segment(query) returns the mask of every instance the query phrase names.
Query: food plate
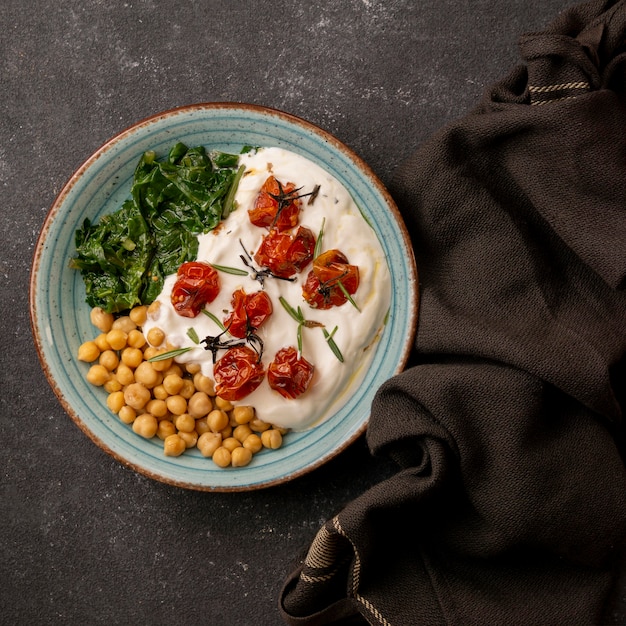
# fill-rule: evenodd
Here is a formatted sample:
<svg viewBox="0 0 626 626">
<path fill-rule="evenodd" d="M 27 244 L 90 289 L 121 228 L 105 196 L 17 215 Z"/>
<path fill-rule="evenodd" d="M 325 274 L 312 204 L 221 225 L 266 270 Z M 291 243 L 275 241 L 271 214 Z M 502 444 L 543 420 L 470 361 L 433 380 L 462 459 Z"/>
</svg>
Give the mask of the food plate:
<svg viewBox="0 0 626 626">
<path fill-rule="evenodd" d="M 331 135 L 308 122 L 283 112 L 251 104 L 209 103 L 181 107 L 149 117 L 109 140 L 74 173 L 51 206 L 37 243 L 31 271 L 30 288 L 31 324 L 38 353 L 47 379 L 69 416 L 98 446 L 124 464 L 153 479 L 185 488 L 209 491 L 249 490 L 280 484 L 312 470 L 338 454 L 366 430 L 373 395 L 383 382 L 404 368 L 413 339 L 418 307 L 417 271 L 408 235 L 394 202 L 374 173 L 356 154 Z M 85 380 L 87 365 L 76 358 L 79 344 L 94 337 L 81 274 L 68 266 L 75 253 L 74 233 L 87 216 L 93 221 L 119 208 L 129 194 L 135 167 L 144 150 L 153 150 L 163 156 L 177 140 L 190 146 L 201 145 L 229 152 L 239 152 L 243 145 L 275 146 L 296 152 L 325 168 L 345 186 L 375 230 L 388 260 L 392 283 L 390 312 L 372 364 L 359 388 L 333 417 L 308 431 L 289 433 L 281 449 L 262 452 L 247 467 L 221 469 L 193 449 L 178 457 L 165 457 L 160 440 L 144 440 L 106 407 L 106 393 Z"/>
</svg>

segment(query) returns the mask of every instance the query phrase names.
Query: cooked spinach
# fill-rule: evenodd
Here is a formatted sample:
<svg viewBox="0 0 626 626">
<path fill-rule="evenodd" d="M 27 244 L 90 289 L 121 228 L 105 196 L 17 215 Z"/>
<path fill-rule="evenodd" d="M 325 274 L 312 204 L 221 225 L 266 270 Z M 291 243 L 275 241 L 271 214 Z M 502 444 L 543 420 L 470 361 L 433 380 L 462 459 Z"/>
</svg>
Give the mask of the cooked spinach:
<svg viewBox="0 0 626 626">
<path fill-rule="evenodd" d="M 243 172 L 243 166 L 238 169 L 238 156 L 221 152 L 209 152 L 202 146 L 191 148 L 180 142 L 171 148 L 165 160 L 159 160 L 153 150 L 143 153 L 135 170 L 130 196 L 115 213 L 103 216 L 96 225 L 87 218 L 75 234 L 76 255 L 70 265 L 81 272 L 86 290 L 86 301 L 92 307 L 98 306 L 109 312 L 120 312 L 139 304 L 150 304 L 162 290 L 164 277 L 175 272 L 182 263 L 196 258 L 198 247 L 197 235 L 213 230 L 231 210 L 236 188 Z"/>
</svg>

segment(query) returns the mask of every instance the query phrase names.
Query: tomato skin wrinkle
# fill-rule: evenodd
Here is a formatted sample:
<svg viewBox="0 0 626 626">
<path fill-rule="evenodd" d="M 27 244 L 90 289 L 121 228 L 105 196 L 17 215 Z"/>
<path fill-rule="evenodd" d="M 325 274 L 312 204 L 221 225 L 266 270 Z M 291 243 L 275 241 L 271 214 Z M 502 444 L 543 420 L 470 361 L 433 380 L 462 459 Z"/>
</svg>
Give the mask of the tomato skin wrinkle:
<svg viewBox="0 0 626 626">
<path fill-rule="evenodd" d="M 171 296 L 171 304 L 178 315 L 185 317 L 193 318 L 197 316 L 202 308 L 216 298 L 220 290 L 220 284 L 218 272 L 207 263 L 195 261 L 190 261 L 182 264 L 177 271 L 177 279 L 172 289 Z"/>
<path fill-rule="evenodd" d="M 343 253 L 338 250 L 332 249 L 321 254 L 313 260 L 313 268 L 308 274 L 302 289 L 303 297 L 311 307 L 319 309 L 328 309 L 334 306 L 340 306 L 348 301 L 348 297 L 344 291 L 351 295 L 357 291 L 359 283 L 359 275 L 358 266 L 349 264 L 348 260 Z"/>
<path fill-rule="evenodd" d="M 275 228 L 281 231 L 295 227 L 298 223 L 300 208 L 299 198 L 294 183 L 288 183 L 283 186 L 274 176 L 269 176 L 263 184 L 255 201 L 254 207 L 248 211 L 251 222 L 256 226 L 270 228 Z"/>
<path fill-rule="evenodd" d="M 260 291 L 248 294 L 241 288 L 233 293 L 231 301 L 232 310 L 224 320 L 224 325 L 232 336 L 239 338 L 244 338 L 255 332 L 271 315 L 273 312 L 272 302 L 266 292 Z"/>
<path fill-rule="evenodd" d="M 314 373 L 314 366 L 301 356 L 295 348 L 290 346 L 282 349 L 278 351 L 274 359 L 269 365 L 267 373 L 269 386 L 276 391 L 286 399 L 295 399 L 302 394 L 308 389 Z"/>
<path fill-rule="evenodd" d="M 216 384 L 215 389 L 217 395 L 228 401 L 237 401 L 247 396 L 259 386 L 265 377 L 265 370 L 255 351 L 246 345 L 231 347 L 215 364 L 213 373 Z"/>
<path fill-rule="evenodd" d="M 273 228 L 265 235 L 254 257 L 255 262 L 261 266 L 268 268 L 272 276 L 289 279 L 301 272 L 313 259 L 316 237 L 308 227 L 300 226 L 295 234 L 279 231 Z"/>
</svg>

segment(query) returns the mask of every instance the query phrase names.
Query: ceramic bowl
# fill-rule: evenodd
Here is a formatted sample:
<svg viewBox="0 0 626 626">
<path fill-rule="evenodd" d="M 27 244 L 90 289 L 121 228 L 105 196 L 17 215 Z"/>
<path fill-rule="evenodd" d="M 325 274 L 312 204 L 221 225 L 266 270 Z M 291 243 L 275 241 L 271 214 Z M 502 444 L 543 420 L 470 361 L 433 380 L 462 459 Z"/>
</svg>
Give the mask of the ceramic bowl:
<svg viewBox="0 0 626 626">
<path fill-rule="evenodd" d="M 31 321 L 35 342 L 47 380 L 70 417 L 93 442 L 122 463 L 151 478 L 185 488 L 209 491 L 249 490 L 279 484 L 310 471 L 337 455 L 366 430 L 373 395 L 381 384 L 404 368 L 414 336 L 418 304 L 417 273 L 408 234 L 393 200 L 370 168 L 349 148 L 315 125 L 283 112 L 254 105 L 221 103 L 190 105 L 158 114 L 129 127 L 102 146 L 73 174 L 50 208 L 37 243 L 31 272 L 30 291 Z M 68 264 L 75 253 L 74 234 L 85 218 L 96 221 L 104 214 L 115 211 L 129 195 L 134 169 L 142 153 L 148 149 L 164 155 L 176 141 L 237 153 L 245 145 L 281 147 L 299 153 L 329 171 L 346 187 L 375 229 L 387 258 L 392 282 L 391 311 L 372 364 L 358 389 L 335 415 L 317 427 L 298 433 L 289 433 L 281 450 L 263 451 L 247 467 L 222 469 L 193 449 L 178 457 L 164 457 L 160 439 L 143 440 L 106 407 L 106 392 L 84 380 L 88 365 L 75 358 L 80 344 L 94 336 L 81 275 Z"/>
</svg>

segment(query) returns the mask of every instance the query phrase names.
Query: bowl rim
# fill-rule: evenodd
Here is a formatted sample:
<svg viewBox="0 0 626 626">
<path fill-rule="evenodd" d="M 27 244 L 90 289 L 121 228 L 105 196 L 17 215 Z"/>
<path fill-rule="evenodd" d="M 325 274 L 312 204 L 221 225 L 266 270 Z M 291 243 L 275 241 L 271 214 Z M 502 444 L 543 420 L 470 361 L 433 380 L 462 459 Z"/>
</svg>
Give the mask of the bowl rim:
<svg viewBox="0 0 626 626">
<path fill-rule="evenodd" d="M 118 453 L 92 432 L 68 401 L 56 380 L 46 360 L 38 321 L 36 295 L 37 274 L 44 250 L 47 235 L 66 198 L 76 183 L 93 164 L 113 146 L 140 129 L 172 115 L 205 110 L 238 110 L 255 114 L 277 117 L 290 124 L 298 126 L 319 137 L 345 155 L 364 173 L 368 181 L 373 184 L 391 212 L 403 238 L 402 244 L 408 255 L 407 261 L 408 281 L 412 288 L 411 308 L 409 313 L 410 325 L 394 374 L 398 374 L 405 368 L 411 354 L 417 329 L 420 299 L 418 273 L 413 247 L 408 230 L 394 199 L 370 166 L 355 151 L 329 132 L 317 125 L 300 117 L 282 110 L 257 104 L 225 101 L 209 101 L 183 105 L 167 109 L 147 116 L 115 133 L 79 165 L 62 186 L 50 206 L 42 223 L 32 256 L 29 277 L 29 313 L 30 327 L 39 361 L 47 381 L 64 410 L 85 435 L 102 450 L 121 464 L 142 475 L 162 483 L 190 490 L 213 492 L 253 491 L 286 483 L 313 471 L 337 456 L 364 434 L 369 424 L 369 415 L 357 429 L 339 445 L 313 463 L 275 479 L 250 485 L 237 485 L 219 486 L 201 485 L 163 476 L 150 470 Z"/>
</svg>

